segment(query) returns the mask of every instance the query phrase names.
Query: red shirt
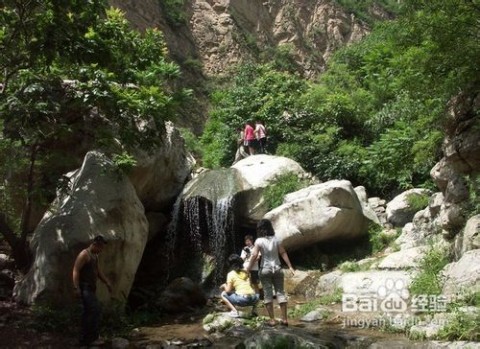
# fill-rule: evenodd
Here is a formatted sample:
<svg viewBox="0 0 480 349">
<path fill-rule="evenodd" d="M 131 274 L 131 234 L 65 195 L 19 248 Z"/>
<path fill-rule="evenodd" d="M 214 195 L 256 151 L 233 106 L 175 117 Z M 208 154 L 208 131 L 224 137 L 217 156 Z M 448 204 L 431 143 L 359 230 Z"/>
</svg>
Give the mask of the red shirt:
<svg viewBox="0 0 480 349">
<path fill-rule="evenodd" d="M 245 140 L 249 141 L 254 140 L 255 140 L 254 128 L 252 126 L 248 125 L 246 125 L 245 130 Z"/>
</svg>

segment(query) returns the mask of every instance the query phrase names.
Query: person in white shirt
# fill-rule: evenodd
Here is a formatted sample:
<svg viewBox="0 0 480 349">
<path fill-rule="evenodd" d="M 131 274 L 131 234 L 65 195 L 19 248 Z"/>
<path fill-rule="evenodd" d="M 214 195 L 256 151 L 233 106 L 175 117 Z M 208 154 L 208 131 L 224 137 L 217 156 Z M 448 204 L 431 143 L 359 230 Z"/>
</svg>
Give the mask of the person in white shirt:
<svg viewBox="0 0 480 349">
<path fill-rule="evenodd" d="M 256 239 L 250 262 L 247 271 L 251 271 L 256 259 L 261 252 L 262 257 L 259 274 L 259 277 L 263 287 L 264 293 L 264 303 L 270 318 L 268 325 L 273 326 L 276 324 L 273 306 L 273 292 L 275 291 L 276 298 L 281 308 L 281 325 L 288 326 L 287 311 L 287 299 L 284 290 L 284 276 L 279 256 L 281 256 L 289 268 L 292 275 L 296 274 L 295 273 L 286 251 L 279 240 L 275 237 L 275 233 L 271 221 L 267 219 L 261 219 L 257 225 L 257 235 L 261 237 Z"/>
<path fill-rule="evenodd" d="M 254 246 L 254 239 L 252 235 L 246 235 L 244 239 L 245 241 L 245 246 L 242 250 L 240 256 L 244 261 L 243 265 L 245 269 L 249 266 L 250 261 L 252 257 L 252 253 Z M 259 269 L 259 265 L 258 262 L 260 258 L 260 254 L 255 261 L 250 271 L 250 278 L 252 286 L 256 294 L 260 294 L 259 283 L 259 277 L 258 273 Z"/>
<path fill-rule="evenodd" d="M 262 122 L 263 121 L 257 120 L 255 123 L 255 129 L 254 131 L 257 142 L 259 147 L 259 151 L 261 154 L 265 154 L 266 152 L 267 138 L 266 129 Z"/>
</svg>

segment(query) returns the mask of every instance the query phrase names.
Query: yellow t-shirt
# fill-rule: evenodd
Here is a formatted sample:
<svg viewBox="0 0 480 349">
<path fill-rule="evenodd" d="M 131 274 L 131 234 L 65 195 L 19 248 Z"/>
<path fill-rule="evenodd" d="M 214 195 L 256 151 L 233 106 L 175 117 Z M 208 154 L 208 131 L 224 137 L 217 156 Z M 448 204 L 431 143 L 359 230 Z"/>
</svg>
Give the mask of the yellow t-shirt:
<svg viewBox="0 0 480 349">
<path fill-rule="evenodd" d="M 250 282 L 249 275 L 246 271 L 241 270 L 238 272 L 232 269 L 227 275 L 227 283 L 234 289 L 236 294 L 243 295 L 255 294 L 255 292 L 251 286 Z"/>
</svg>

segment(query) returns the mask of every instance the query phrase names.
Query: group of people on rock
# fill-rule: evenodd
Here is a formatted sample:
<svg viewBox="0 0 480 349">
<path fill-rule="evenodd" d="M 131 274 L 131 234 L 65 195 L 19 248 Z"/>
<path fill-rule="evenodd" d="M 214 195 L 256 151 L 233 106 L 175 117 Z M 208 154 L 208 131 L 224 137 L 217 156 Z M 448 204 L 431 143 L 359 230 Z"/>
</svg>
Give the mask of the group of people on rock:
<svg viewBox="0 0 480 349">
<path fill-rule="evenodd" d="M 236 307 L 243 307 L 252 306 L 251 316 L 257 316 L 256 308 L 260 298 L 260 282 L 263 289 L 264 304 L 270 319 L 267 324 L 274 327 L 277 323 L 274 315 L 273 300 L 275 296 L 281 310 L 281 319 L 278 323 L 288 327 L 287 310 L 287 300 L 284 289 L 284 274 L 281 265 L 280 256 L 285 262 L 293 276 L 295 272 L 286 251 L 276 236 L 271 221 L 263 218 L 257 225 L 257 233 L 259 237 L 254 241 L 251 235 L 245 236 L 245 246 L 240 254 L 231 254 L 228 259 L 231 270 L 227 275 L 226 283 L 220 286 L 222 300 L 230 310 L 230 317 L 239 317 L 240 315 Z"/>
<path fill-rule="evenodd" d="M 237 151 L 235 157 L 234 163 L 250 155 L 259 154 L 266 154 L 267 138 L 267 132 L 265 127 L 262 121 L 258 120 L 255 123 L 248 121 L 243 128 L 241 127 L 237 129 L 239 136 L 237 140 Z"/>
</svg>

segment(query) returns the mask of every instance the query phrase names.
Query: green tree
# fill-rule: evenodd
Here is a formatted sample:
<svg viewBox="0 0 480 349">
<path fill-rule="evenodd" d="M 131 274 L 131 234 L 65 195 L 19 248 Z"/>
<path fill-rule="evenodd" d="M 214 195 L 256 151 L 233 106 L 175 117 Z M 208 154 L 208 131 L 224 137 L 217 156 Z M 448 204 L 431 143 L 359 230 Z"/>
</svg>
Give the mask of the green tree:
<svg viewBox="0 0 480 349">
<path fill-rule="evenodd" d="M 267 128 L 270 151 L 274 152 L 278 145 L 289 138 L 289 136 L 294 130 L 290 128 L 292 124 L 289 112 L 293 111 L 297 99 L 306 88 L 307 83 L 296 75 L 286 72 L 276 70 L 270 64 L 262 65 L 246 64 L 237 68 L 234 79 L 232 84 L 213 92 L 212 97 L 213 109 L 205 127 L 201 140 L 204 147 L 204 166 L 213 167 L 230 165 L 234 158 L 237 135 L 236 128 L 243 128 L 247 121 L 262 120 Z"/>
<path fill-rule="evenodd" d="M 27 271 L 32 261 L 27 238 L 32 230 L 31 215 L 35 205 L 46 205 L 51 199 L 61 174 L 77 165 L 79 155 L 76 145 L 84 143 L 126 156 L 125 150 L 137 147 L 148 149 L 158 144 L 164 129 L 164 119 L 175 116 L 176 108 L 189 95 L 189 91 L 176 89 L 174 83 L 179 74 L 179 67 L 167 61 L 167 53 L 162 33 L 156 30 L 147 30 L 142 34 L 132 29 L 119 10 L 106 8 L 106 1 L 54 0 L 46 1 L 6 0 L 0 9 L 0 67 L 3 74 L 0 97 L 0 151 L 2 180 L 0 186 L 0 232 L 11 246 L 16 263 L 22 271 Z"/>
</svg>

